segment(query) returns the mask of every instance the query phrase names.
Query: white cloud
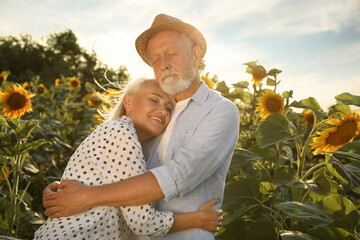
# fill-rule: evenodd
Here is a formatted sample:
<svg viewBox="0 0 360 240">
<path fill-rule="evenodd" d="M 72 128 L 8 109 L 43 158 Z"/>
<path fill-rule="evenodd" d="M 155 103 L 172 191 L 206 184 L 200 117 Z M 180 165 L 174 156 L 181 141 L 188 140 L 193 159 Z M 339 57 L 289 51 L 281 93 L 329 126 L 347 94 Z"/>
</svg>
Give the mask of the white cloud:
<svg viewBox="0 0 360 240">
<path fill-rule="evenodd" d="M 202 25 L 202 29 L 213 29 L 232 26 L 238 38 L 246 36 L 262 36 L 282 34 L 283 35 L 299 35 L 315 33 L 327 31 L 339 31 L 345 27 L 349 27 L 359 30 L 360 20 L 360 1 L 356 0 L 317 0 L 313 1 L 283 0 L 232 1 L 223 0 L 221 1 L 214 1 L 206 7 L 204 14 Z"/>
<path fill-rule="evenodd" d="M 357 76 L 330 82 L 331 81 L 324 81 L 323 76 L 319 73 L 309 73 L 305 74 L 293 73 L 289 73 L 285 71 L 281 73 L 283 81 L 279 85 L 279 89 L 281 92 L 287 90 L 294 90 L 293 100 L 298 100 L 305 99 L 309 97 L 313 97 L 317 100 L 324 111 L 327 111 L 328 107 L 336 103 L 335 96 L 340 94 L 344 92 L 348 92 L 354 95 L 360 95 L 360 77 Z"/>
</svg>

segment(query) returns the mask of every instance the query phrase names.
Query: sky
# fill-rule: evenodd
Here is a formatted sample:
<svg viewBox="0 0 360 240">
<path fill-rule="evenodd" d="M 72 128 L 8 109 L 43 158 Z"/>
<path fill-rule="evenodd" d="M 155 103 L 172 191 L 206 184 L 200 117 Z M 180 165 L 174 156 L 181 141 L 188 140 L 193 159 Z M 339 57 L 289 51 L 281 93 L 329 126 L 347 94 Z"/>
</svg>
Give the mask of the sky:
<svg viewBox="0 0 360 240">
<path fill-rule="evenodd" d="M 207 41 L 207 51 L 204 59 L 206 65 L 204 73 L 209 72 L 210 77 L 216 74 L 220 81 L 224 80 L 228 85 L 241 81 L 251 81 L 251 75 L 247 74 L 244 63 L 257 60 L 268 70 L 275 68 L 283 71 L 278 77 L 281 82 L 278 87 L 279 92 L 293 90 L 293 99 L 298 101 L 310 97 L 316 98 L 325 112 L 330 105 L 337 103 L 334 96 L 347 92 L 360 96 L 360 0 L 205 0 L 139 0 L 135 1 L 121 0 L 0 0 L 1 11 L 0 18 L 0 36 L 31 34 L 34 40 L 41 41 L 49 34 L 70 29 L 75 33 L 81 46 L 89 51 L 94 50 L 102 62 L 115 69 L 122 65 L 126 66 L 132 79 L 154 76 L 151 68 L 142 61 L 135 49 L 135 39 L 144 31 L 150 27 L 155 16 L 160 13 L 171 15 L 191 24 L 201 31 Z"/>
</svg>

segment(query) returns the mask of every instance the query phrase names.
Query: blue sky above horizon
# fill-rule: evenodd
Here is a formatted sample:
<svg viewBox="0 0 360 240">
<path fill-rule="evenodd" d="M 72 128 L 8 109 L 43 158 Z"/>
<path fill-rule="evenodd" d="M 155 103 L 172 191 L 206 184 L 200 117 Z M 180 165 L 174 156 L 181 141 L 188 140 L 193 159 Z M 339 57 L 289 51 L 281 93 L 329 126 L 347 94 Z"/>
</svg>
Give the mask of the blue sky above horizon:
<svg viewBox="0 0 360 240">
<path fill-rule="evenodd" d="M 69 28 L 77 35 L 80 45 L 88 50 L 94 49 L 100 59 L 105 63 L 114 68 L 124 65 L 127 67 L 132 78 L 153 76 L 152 69 L 142 62 L 135 49 L 134 42 L 137 36 L 151 25 L 156 14 L 165 13 L 179 18 L 197 27 L 207 39 L 208 49 L 205 58 L 206 67 L 204 72 L 210 72 L 210 76 L 215 75 L 229 83 L 252 79 L 250 75 L 245 73 L 246 66 L 242 63 L 257 60 L 267 69 L 276 68 L 283 70 L 279 77 L 282 81 L 279 86 L 279 91 L 294 90 L 294 100 L 300 100 L 312 96 L 316 98 L 324 109 L 335 102 L 334 96 L 344 92 L 360 95 L 360 0 L 255 0 L 251 1 L 237 0 L 200 0 L 194 1 L 155 0 L 151 1 L 99 0 L 64 0 L 60 1 L 46 0 L 41 1 L 21 0 L 0 0 L 3 11 L 0 17 L 0 36 L 27 34 L 31 34 L 34 40 L 39 40 L 50 33 L 62 31 Z"/>
</svg>

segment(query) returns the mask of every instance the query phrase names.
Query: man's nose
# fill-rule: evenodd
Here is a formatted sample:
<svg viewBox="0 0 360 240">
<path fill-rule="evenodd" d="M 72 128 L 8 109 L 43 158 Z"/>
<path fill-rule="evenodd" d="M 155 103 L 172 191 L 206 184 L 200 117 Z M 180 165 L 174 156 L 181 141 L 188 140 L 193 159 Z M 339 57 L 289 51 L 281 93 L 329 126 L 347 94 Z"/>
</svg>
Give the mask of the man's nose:
<svg viewBox="0 0 360 240">
<path fill-rule="evenodd" d="M 161 69 L 162 71 L 167 70 L 171 68 L 171 65 L 169 61 L 166 57 L 162 58 L 161 67 Z"/>
</svg>

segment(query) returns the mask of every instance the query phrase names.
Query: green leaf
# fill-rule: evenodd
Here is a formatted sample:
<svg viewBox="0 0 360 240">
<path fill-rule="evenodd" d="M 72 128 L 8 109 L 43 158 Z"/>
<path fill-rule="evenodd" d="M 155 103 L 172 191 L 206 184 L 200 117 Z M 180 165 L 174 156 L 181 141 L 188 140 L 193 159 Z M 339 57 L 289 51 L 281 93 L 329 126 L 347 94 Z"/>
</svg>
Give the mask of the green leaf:
<svg viewBox="0 0 360 240">
<path fill-rule="evenodd" d="M 314 113 L 317 118 L 318 119 L 322 119 L 326 117 L 326 115 L 322 110 L 320 107 L 319 103 L 317 102 L 315 98 L 311 97 L 307 98 L 309 99 L 304 99 L 299 102 L 295 101 L 293 101 L 290 105 L 290 107 L 294 107 L 301 108 L 309 109 L 313 110 Z"/>
<path fill-rule="evenodd" d="M 10 128 L 15 129 L 17 128 L 20 123 L 20 119 L 13 118 L 9 118 L 8 120 L 7 118 L 7 122 Z"/>
<path fill-rule="evenodd" d="M 312 109 L 315 110 L 321 110 L 321 108 L 319 104 L 315 98 L 311 97 L 309 97 L 309 98 L 301 100 L 300 99 L 300 103 L 301 103 L 306 106 L 307 106 Z"/>
<path fill-rule="evenodd" d="M 270 70 L 269 70 L 267 74 L 271 76 L 275 77 L 283 71 L 275 68 L 274 68 Z"/>
<path fill-rule="evenodd" d="M 328 171 L 332 173 L 339 181 L 341 184 L 346 185 L 352 184 L 352 178 L 351 176 L 346 169 L 342 164 L 342 163 L 337 160 L 333 159 L 332 161 L 327 163 L 326 166 Z M 357 185 L 356 187 L 358 187 Z"/>
<path fill-rule="evenodd" d="M 226 184 L 224 195 L 224 199 L 233 197 L 238 196 L 245 196 L 255 198 L 258 196 L 259 192 L 259 183 L 256 179 L 250 178 L 246 178 L 248 179 L 240 179 Z"/>
<path fill-rule="evenodd" d="M 347 215 L 335 220 L 330 226 L 333 227 L 337 227 L 345 229 L 350 232 L 352 232 L 355 227 L 359 224 L 360 218 L 360 214 L 358 210 L 353 210 Z"/>
<path fill-rule="evenodd" d="M 299 219 L 303 219 L 308 221 L 312 226 L 317 227 L 328 226 L 332 221 L 334 217 L 322 210 L 321 211 L 321 206 L 319 203 L 311 202 L 283 202 L 281 203 L 275 204 L 275 207 L 279 210 L 290 216 L 295 217 Z"/>
<path fill-rule="evenodd" d="M 289 159 L 291 163 L 294 163 L 293 153 L 292 149 L 288 146 L 286 146 L 283 148 L 286 153 L 287 158 Z"/>
<path fill-rule="evenodd" d="M 24 152 L 30 151 L 31 150 L 35 150 L 42 145 L 46 143 L 47 142 L 43 139 L 42 139 L 29 143 L 17 144 L 14 149 L 15 149 L 16 154 L 20 154 Z"/>
<path fill-rule="evenodd" d="M 231 85 L 235 86 L 233 87 L 244 88 L 248 88 L 249 84 L 249 82 L 245 81 L 241 81 L 239 82 Z"/>
<path fill-rule="evenodd" d="M 281 239 L 284 240 L 321 240 L 310 235 L 297 231 L 292 231 L 280 230 Z"/>
<path fill-rule="evenodd" d="M 268 78 L 267 79 L 266 85 L 267 84 L 269 86 L 275 86 L 276 85 L 276 81 L 274 79 Z"/>
<path fill-rule="evenodd" d="M 278 113 L 274 113 L 274 114 L 269 115 L 259 126 L 256 131 L 255 135 L 257 143 L 260 148 L 264 148 L 274 144 L 295 138 L 296 136 L 292 134 L 291 133 L 289 129 L 289 123 L 286 118 L 282 115 Z"/>
<path fill-rule="evenodd" d="M 347 215 L 351 212 L 357 210 L 354 204 L 348 198 L 344 197 L 339 194 L 333 194 L 326 196 L 320 203 L 322 204 L 322 208 L 327 212 L 331 214 L 337 218 L 339 218 L 343 217 Z"/>
<path fill-rule="evenodd" d="M 331 183 L 329 178 L 325 173 L 325 168 L 320 168 L 322 169 L 319 169 L 314 172 L 312 180 L 316 183 L 316 187 L 310 187 L 310 189 L 314 192 L 318 194 L 325 194 L 330 192 L 331 188 Z"/>
<path fill-rule="evenodd" d="M 16 130 L 16 134 L 19 140 L 20 139 L 24 139 L 28 137 L 29 135 L 39 123 L 36 121 L 29 121 L 21 123 L 20 124 Z"/>
<path fill-rule="evenodd" d="M 353 95 L 346 92 L 336 96 L 335 95 L 335 99 L 347 105 L 351 105 L 360 106 L 360 96 Z"/>
<path fill-rule="evenodd" d="M 349 160 L 354 160 L 359 161 L 360 159 L 360 141 L 353 141 L 346 144 L 340 148 L 336 151 L 331 152 L 329 153 L 334 153 L 335 156 L 341 156 L 351 159 Z"/>
<path fill-rule="evenodd" d="M 220 81 L 222 82 L 217 83 L 216 88 L 216 90 L 222 93 L 223 94 L 227 94 L 229 93 L 229 89 L 224 81 Z"/>
<path fill-rule="evenodd" d="M 249 162 L 254 161 L 263 160 L 263 158 L 262 156 L 251 152 L 244 149 L 236 148 L 234 151 L 230 167 L 230 169 L 233 169 L 238 168 L 248 163 Z"/>
<path fill-rule="evenodd" d="M 277 240 L 278 238 L 276 231 L 276 228 L 272 223 L 268 222 L 252 222 L 250 225 L 249 229 L 246 233 L 246 239 L 252 239 L 271 240 Z M 261 231 L 258 230 L 261 229 Z"/>
<path fill-rule="evenodd" d="M 256 209 L 260 207 L 262 203 L 258 203 L 260 204 L 255 204 L 249 205 L 245 207 L 237 209 L 229 213 L 224 216 L 223 225 L 227 225 L 231 223 L 237 219 L 244 215 L 248 212 L 252 210 Z"/>
<path fill-rule="evenodd" d="M 320 239 L 333 240 L 354 240 L 350 233 L 343 229 L 334 227 L 323 227 L 319 228 L 310 229 L 308 232 L 308 234 L 309 234 Z"/>
<path fill-rule="evenodd" d="M 4 126 L 9 127 L 8 123 L 7 122 L 6 118 L 1 115 L 0 116 L 0 126 Z"/>
<path fill-rule="evenodd" d="M 293 90 L 289 90 L 291 91 L 284 91 L 282 94 L 283 97 L 286 98 L 292 98 L 293 96 Z"/>
<path fill-rule="evenodd" d="M 224 200 L 222 208 L 226 211 L 230 212 L 231 211 L 237 208 L 239 208 L 245 205 L 257 203 L 259 202 L 257 199 L 260 189 L 260 185 L 258 181 L 249 177 L 248 179 L 240 179 L 236 181 L 226 184 L 224 194 Z"/>
<path fill-rule="evenodd" d="M 281 186 L 283 186 L 287 184 L 293 180 L 297 179 L 297 171 L 294 169 L 288 166 L 282 166 L 274 171 L 273 182 L 275 184 Z"/>
<path fill-rule="evenodd" d="M 351 109 L 349 106 L 342 103 L 338 103 L 334 105 L 333 105 L 328 108 L 328 115 L 329 117 L 334 115 L 334 114 L 339 112 L 346 113 L 352 110 Z"/>
</svg>

